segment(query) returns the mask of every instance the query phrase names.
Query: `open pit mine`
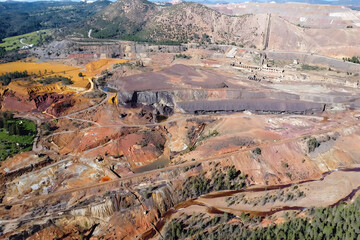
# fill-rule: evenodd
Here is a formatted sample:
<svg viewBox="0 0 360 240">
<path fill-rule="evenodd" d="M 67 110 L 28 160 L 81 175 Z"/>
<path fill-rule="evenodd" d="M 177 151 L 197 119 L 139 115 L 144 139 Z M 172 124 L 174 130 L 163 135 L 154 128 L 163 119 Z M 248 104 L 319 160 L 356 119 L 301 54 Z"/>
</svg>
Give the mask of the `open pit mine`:
<svg viewBox="0 0 360 240">
<path fill-rule="evenodd" d="M 117 0 L 98 15 L 106 23 L 118 10 L 117 5 L 126 10 L 117 14 L 134 22 L 138 20 L 128 14 L 135 10 L 147 15 L 148 22 L 143 22 L 144 29 L 157 26 L 160 12 L 186 10 L 190 19 L 183 19 L 185 26 L 192 19 L 199 29 L 206 29 L 206 24 L 191 16 L 207 11 L 213 13 L 213 32 L 205 32 L 200 43 L 195 39 L 176 44 L 163 41 L 136 42 L 98 37 L 102 30 L 95 27 L 63 36 L 67 31 L 40 45 L 21 50 L 28 57 L 14 61 L 0 63 L 0 239 L 64 239 L 345 239 L 358 239 L 360 232 L 360 102 L 360 65 L 355 60 L 359 54 L 360 15 L 357 10 L 344 7 L 306 4 L 242 3 L 201 5 L 193 3 L 152 3 L 144 1 Z M 245 36 L 228 25 L 228 40 L 216 30 L 240 15 Z M 92 18 L 81 26 L 95 22 Z M 245 38 L 242 44 L 236 40 Z"/>
</svg>

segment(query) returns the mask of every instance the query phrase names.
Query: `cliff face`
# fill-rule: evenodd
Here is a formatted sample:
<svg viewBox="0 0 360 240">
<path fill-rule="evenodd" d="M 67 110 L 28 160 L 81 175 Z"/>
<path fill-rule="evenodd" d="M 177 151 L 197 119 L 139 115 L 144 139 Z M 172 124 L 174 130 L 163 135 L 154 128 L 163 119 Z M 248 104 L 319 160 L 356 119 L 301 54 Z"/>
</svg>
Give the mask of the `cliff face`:
<svg viewBox="0 0 360 240">
<path fill-rule="evenodd" d="M 173 114 L 174 110 L 175 103 L 172 94 L 168 92 L 163 92 L 143 91 L 139 92 L 135 91 L 136 92 L 119 92 L 117 96 L 119 104 L 126 105 L 133 107 L 139 107 L 143 105 L 152 107 L 156 112 L 156 114 L 159 114 L 167 116 Z"/>
<path fill-rule="evenodd" d="M 155 207 L 161 214 L 162 215 L 168 210 L 175 205 L 178 201 L 175 196 L 173 190 L 170 186 L 167 185 L 160 188 L 152 193 L 152 198 Z"/>
<path fill-rule="evenodd" d="M 282 94 L 276 93 L 252 92 L 239 90 L 201 90 L 203 89 L 193 90 L 187 90 L 157 91 L 152 91 L 118 92 L 118 100 L 119 104 L 133 107 L 150 106 L 158 114 L 169 116 L 175 111 L 182 112 L 195 113 L 218 112 L 237 112 L 246 111 L 269 113 L 278 113 L 309 114 L 317 112 L 322 112 L 326 104 L 311 102 L 301 101 L 298 96 L 285 93 Z"/>
</svg>

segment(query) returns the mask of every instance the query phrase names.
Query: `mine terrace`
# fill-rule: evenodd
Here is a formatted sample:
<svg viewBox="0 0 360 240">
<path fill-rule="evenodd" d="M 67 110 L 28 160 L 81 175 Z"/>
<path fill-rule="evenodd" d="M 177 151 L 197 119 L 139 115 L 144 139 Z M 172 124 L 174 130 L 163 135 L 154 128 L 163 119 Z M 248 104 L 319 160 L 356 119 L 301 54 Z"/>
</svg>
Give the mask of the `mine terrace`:
<svg viewBox="0 0 360 240">
<path fill-rule="evenodd" d="M 119 0 L 106 6 L 89 20 L 84 22 L 65 36 L 60 35 L 50 41 L 22 50 L 28 57 L 13 61 L 4 60 L 0 65 L 1 87 L 0 144 L 0 239 L 194 239 L 261 239 L 267 229 L 294 221 L 317 221 L 318 211 L 329 212 L 358 206 L 360 172 L 360 91 L 359 84 L 360 64 L 349 61 L 353 56 L 360 56 L 359 32 L 360 16 L 358 11 L 346 7 L 321 5 L 265 3 L 239 3 L 202 5 L 193 3 L 155 3 L 144 1 Z M 159 30 L 167 41 L 141 41 L 100 36 L 112 30 L 106 24 L 100 29 L 99 21 L 116 21 L 115 16 L 125 16 L 136 24 L 138 11 L 143 14 L 141 36 L 165 21 L 162 17 L 179 10 L 178 18 L 185 16 L 182 27 L 192 22 L 205 33 L 202 38 L 177 43 L 166 38 L 166 28 Z M 236 26 L 225 35 L 222 24 Z M 199 18 L 209 12 L 208 16 L 202 23 Z M 37 34 L 57 34 L 46 31 Z"/>
</svg>

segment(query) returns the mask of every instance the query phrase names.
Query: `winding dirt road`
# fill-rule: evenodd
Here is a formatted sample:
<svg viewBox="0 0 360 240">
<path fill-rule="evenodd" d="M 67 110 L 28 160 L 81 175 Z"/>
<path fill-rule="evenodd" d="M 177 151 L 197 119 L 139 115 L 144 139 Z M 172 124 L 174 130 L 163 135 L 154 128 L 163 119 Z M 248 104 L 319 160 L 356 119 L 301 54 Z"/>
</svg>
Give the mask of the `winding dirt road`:
<svg viewBox="0 0 360 240">
<path fill-rule="evenodd" d="M 104 186 L 118 182 L 126 181 L 134 178 L 154 175 L 159 173 L 168 171 L 208 161 L 216 160 L 216 159 L 229 157 L 236 153 L 252 151 L 258 148 L 266 147 L 275 145 L 279 145 L 294 141 L 303 139 L 305 137 L 309 137 L 312 135 L 317 135 L 327 133 L 327 132 L 342 131 L 347 128 L 357 126 L 359 126 L 359 121 L 355 121 L 348 124 L 333 128 L 302 135 L 295 137 L 280 140 L 271 142 L 267 142 L 250 147 L 242 148 L 217 155 L 196 160 L 162 168 L 141 173 L 137 173 L 130 176 L 124 177 L 120 179 L 116 179 L 106 182 L 88 185 L 80 187 L 69 189 L 63 190 L 49 194 L 45 195 L 32 197 L 27 199 L 13 201 L 1 203 L 0 207 L 4 207 L 6 205 L 16 205 L 25 203 L 31 201 L 37 201 L 73 192 L 80 191 L 97 187 Z"/>
</svg>

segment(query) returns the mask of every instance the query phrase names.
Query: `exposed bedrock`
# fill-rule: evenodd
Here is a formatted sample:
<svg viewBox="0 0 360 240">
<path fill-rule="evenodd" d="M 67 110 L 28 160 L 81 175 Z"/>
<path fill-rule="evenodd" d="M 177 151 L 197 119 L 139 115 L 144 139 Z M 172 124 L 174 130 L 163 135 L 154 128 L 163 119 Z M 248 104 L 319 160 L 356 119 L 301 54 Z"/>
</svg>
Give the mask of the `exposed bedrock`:
<svg viewBox="0 0 360 240">
<path fill-rule="evenodd" d="M 360 99 L 357 99 L 357 100 L 352 103 L 351 103 L 350 107 L 354 109 L 360 109 Z"/>
<path fill-rule="evenodd" d="M 244 90 L 239 89 L 239 90 L 211 89 L 212 90 L 200 89 L 183 89 L 181 90 L 157 91 L 146 91 L 124 92 L 119 92 L 118 97 L 119 103 L 124 104 L 131 104 L 134 108 L 138 104 L 142 104 L 149 105 L 159 103 L 169 106 L 174 106 L 176 102 L 187 101 L 210 100 L 244 99 L 268 99 L 291 100 L 300 100 L 299 96 L 294 94 L 278 92 L 260 92 Z"/>
<path fill-rule="evenodd" d="M 167 116 L 173 114 L 175 104 L 173 95 L 169 92 L 163 91 L 158 92 L 148 91 L 143 91 L 139 92 L 135 91 L 136 92 L 124 92 L 118 93 L 118 99 L 120 104 L 125 105 L 132 107 L 138 107 L 142 105 L 150 106 L 154 108 L 157 112 L 159 114 Z"/>
<path fill-rule="evenodd" d="M 75 58 L 89 60 L 97 59 L 101 57 L 111 58 L 112 57 L 131 57 L 142 56 L 140 57 L 148 56 L 148 52 L 155 52 L 176 53 L 181 52 L 186 50 L 188 48 L 185 46 L 173 45 L 154 45 L 147 43 L 138 43 L 126 41 L 104 41 L 100 44 L 97 42 L 89 42 L 66 40 L 60 41 L 54 41 L 44 47 L 40 48 L 31 49 L 32 52 L 38 55 L 41 59 Z"/>
<path fill-rule="evenodd" d="M 175 111 L 194 113 L 219 112 L 229 112 L 250 111 L 262 113 L 283 113 L 308 114 L 323 111 L 326 104 L 303 101 L 299 100 L 299 96 L 294 94 L 277 92 L 253 92 L 245 90 L 234 90 L 216 89 L 212 90 L 196 89 L 184 89 L 182 90 L 160 91 L 146 91 L 124 92 L 118 93 L 118 99 L 120 104 L 132 107 L 140 107 L 141 105 L 150 106 L 156 110 L 158 114 L 166 115 L 170 115 Z"/>
<path fill-rule="evenodd" d="M 311 102 L 297 101 L 286 100 L 270 99 L 257 99 L 247 100 L 244 99 L 240 100 L 227 100 L 205 101 L 195 101 L 177 102 L 178 107 L 187 112 L 198 114 L 210 112 L 238 112 L 247 110 L 252 112 L 263 113 L 280 113 L 303 114 L 312 114 L 317 112 L 321 112 L 325 109 L 325 104 L 315 103 Z"/>
<path fill-rule="evenodd" d="M 301 100 L 308 101 L 324 103 L 329 104 L 346 104 L 355 101 L 357 97 L 356 96 L 348 95 L 342 94 L 344 95 L 337 95 L 334 93 L 332 94 L 306 94 L 301 96 Z"/>
</svg>

